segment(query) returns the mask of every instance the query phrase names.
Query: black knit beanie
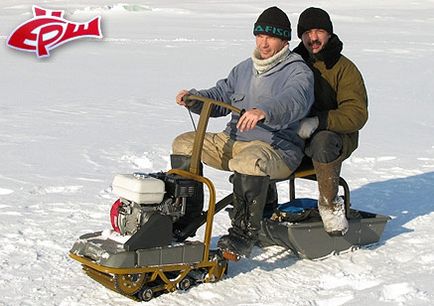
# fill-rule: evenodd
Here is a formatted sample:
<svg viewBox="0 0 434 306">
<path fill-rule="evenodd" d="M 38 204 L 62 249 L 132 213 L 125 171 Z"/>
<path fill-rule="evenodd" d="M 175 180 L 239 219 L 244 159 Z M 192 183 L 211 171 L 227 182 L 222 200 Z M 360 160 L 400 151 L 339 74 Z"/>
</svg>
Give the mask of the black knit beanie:
<svg viewBox="0 0 434 306">
<path fill-rule="evenodd" d="M 312 29 L 322 29 L 327 31 L 330 35 L 333 34 L 333 26 L 329 14 L 325 11 L 319 8 L 311 7 L 304 11 L 300 14 L 298 23 L 297 28 L 297 34 L 300 39 L 303 33 Z"/>
<path fill-rule="evenodd" d="M 291 26 L 290 21 L 287 15 L 282 10 L 275 6 L 266 9 L 258 18 L 254 26 L 253 34 L 256 35 L 262 34 L 271 36 L 279 38 L 287 41 L 291 40 Z"/>
</svg>

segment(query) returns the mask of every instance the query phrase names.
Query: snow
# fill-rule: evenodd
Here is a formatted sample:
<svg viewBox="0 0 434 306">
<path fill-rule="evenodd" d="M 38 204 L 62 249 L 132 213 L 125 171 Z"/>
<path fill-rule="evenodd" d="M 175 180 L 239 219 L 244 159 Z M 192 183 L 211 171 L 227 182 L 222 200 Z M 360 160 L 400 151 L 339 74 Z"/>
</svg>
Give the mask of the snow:
<svg viewBox="0 0 434 306">
<path fill-rule="evenodd" d="M 252 258 L 230 264 L 227 278 L 215 284 L 203 284 L 184 293 L 166 294 L 151 301 L 148 305 L 432 305 L 434 298 L 434 202 L 434 140 L 433 81 L 434 53 L 434 0 L 275 1 L 239 0 L 192 1 L 158 0 L 118 2 L 97 0 L 45 1 L 3 0 L 0 4 L 0 146 L 2 166 L 0 172 L 0 305 L 136 305 L 136 303 L 106 289 L 85 276 L 79 264 L 68 257 L 69 250 L 80 235 L 110 228 L 109 210 L 115 199 L 110 187 L 114 174 L 168 170 L 171 141 L 179 133 L 192 129 L 188 112 L 175 105 L 174 98 L 178 90 L 185 88 L 206 88 L 227 75 L 233 66 L 250 55 L 253 49 L 252 26 L 261 10 L 276 4 L 287 12 L 292 22 L 293 32 L 292 48 L 297 45 L 296 24 L 299 13 L 308 6 L 322 7 L 330 12 L 336 32 L 344 42 L 344 53 L 357 64 L 363 74 L 368 89 L 370 117 L 361 134 L 359 149 L 344 163 L 343 174 L 352 189 L 352 205 L 360 209 L 392 216 L 379 244 L 320 260 L 299 260 L 281 248 L 254 249 Z M 51 9 L 65 9 L 67 20 L 83 22 L 101 14 L 104 39 L 81 39 L 52 50 L 50 58 L 39 59 L 33 54 L 16 51 L 6 46 L 6 39 L 18 25 L 30 18 L 32 4 Z M 230 193 L 229 174 L 206 168 L 204 173 L 216 184 L 219 199 Z M 216 216 L 213 232 L 213 245 L 229 226 L 229 217 L 223 212 Z M 315 183 L 298 182 L 300 196 L 316 197 Z M 280 202 L 289 198 L 286 182 L 278 185 Z M 227 118 L 211 121 L 210 130 L 221 131 Z"/>
</svg>

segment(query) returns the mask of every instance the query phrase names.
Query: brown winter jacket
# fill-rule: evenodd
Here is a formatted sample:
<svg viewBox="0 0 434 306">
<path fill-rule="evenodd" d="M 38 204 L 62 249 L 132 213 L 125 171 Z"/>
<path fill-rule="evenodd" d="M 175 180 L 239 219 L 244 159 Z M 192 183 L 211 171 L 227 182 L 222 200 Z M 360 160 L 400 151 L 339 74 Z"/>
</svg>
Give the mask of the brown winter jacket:
<svg viewBox="0 0 434 306">
<path fill-rule="evenodd" d="M 319 120 L 319 125 L 318 130 L 329 130 L 341 134 L 343 138 L 343 144 L 342 157 L 347 158 L 358 147 L 358 132 L 364 125 L 368 119 L 367 100 L 367 94 L 361 74 L 355 65 L 347 58 L 341 54 L 343 44 L 334 33 L 325 48 L 314 58 L 310 56 L 302 41 L 294 51 L 300 54 L 313 70 L 315 78 L 315 101 L 309 116 L 318 116 Z"/>
</svg>

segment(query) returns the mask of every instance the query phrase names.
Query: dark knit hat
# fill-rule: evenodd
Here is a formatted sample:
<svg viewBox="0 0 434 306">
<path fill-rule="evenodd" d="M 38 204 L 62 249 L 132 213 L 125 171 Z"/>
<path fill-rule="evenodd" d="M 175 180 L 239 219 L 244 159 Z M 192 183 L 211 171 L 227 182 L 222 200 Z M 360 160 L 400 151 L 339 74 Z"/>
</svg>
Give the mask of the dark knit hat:
<svg viewBox="0 0 434 306">
<path fill-rule="evenodd" d="M 287 41 L 291 40 L 291 26 L 290 21 L 287 15 L 282 10 L 275 6 L 267 9 L 261 13 L 254 25 L 253 33 L 255 36 L 261 34 L 267 35 L 279 38 Z"/>
<path fill-rule="evenodd" d="M 297 28 L 297 34 L 300 39 L 303 33 L 312 29 L 321 29 L 326 30 L 329 34 L 333 34 L 333 26 L 329 14 L 325 11 L 319 8 L 311 7 L 302 12 L 299 17 Z"/>
</svg>

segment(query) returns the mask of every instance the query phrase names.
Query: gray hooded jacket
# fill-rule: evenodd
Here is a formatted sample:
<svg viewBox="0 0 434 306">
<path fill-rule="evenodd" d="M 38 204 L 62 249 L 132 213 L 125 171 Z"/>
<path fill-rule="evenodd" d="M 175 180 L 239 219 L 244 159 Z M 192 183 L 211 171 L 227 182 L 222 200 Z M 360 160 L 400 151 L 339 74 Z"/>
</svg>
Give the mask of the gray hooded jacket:
<svg viewBox="0 0 434 306">
<path fill-rule="evenodd" d="M 266 114 L 265 122 L 258 124 L 253 130 L 241 132 L 235 127 L 240 116 L 234 112 L 224 132 L 230 135 L 231 139 L 239 141 L 249 141 L 258 140 L 266 142 L 279 151 L 290 169 L 295 170 L 300 163 L 303 156 L 304 141 L 296 134 L 299 126 L 299 121 L 307 115 L 314 101 L 314 82 L 313 73 L 298 54 L 288 51 L 287 56 L 271 69 L 261 74 L 256 73 L 251 57 L 234 67 L 227 78 L 218 81 L 214 87 L 204 90 L 189 90 L 191 94 L 202 96 L 228 103 L 240 109 L 247 109 L 257 108 L 263 110 Z M 217 117 L 229 115 L 230 111 L 222 107 L 215 106 L 212 110 L 211 117 Z M 194 113 L 200 113 L 203 103 L 195 103 L 191 109 Z"/>
</svg>

